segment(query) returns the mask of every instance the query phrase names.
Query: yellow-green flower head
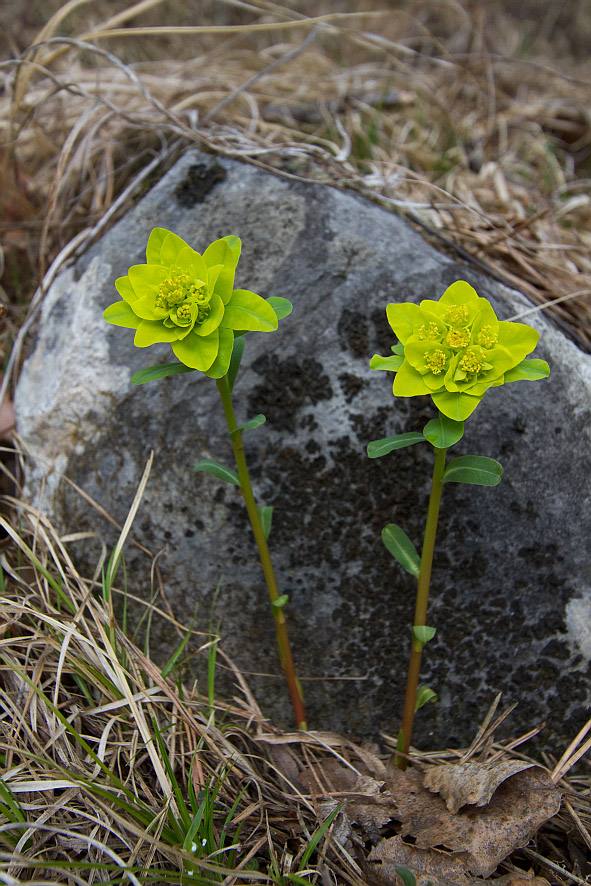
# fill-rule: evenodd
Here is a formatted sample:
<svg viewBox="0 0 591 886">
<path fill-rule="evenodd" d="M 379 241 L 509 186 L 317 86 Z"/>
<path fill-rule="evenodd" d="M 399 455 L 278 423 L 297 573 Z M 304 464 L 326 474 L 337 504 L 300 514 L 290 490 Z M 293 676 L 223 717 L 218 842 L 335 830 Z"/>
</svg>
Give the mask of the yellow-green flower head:
<svg viewBox="0 0 591 886">
<path fill-rule="evenodd" d="M 258 295 L 247 290 L 233 288 L 236 266 L 240 255 L 241 243 L 237 237 L 228 236 L 214 242 L 201 255 L 177 235 L 162 228 L 155 228 L 150 234 L 146 250 L 146 263 L 132 266 L 127 275 L 116 279 L 115 286 L 122 299 L 106 308 L 103 317 L 107 322 L 136 330 L 134 344 L 143 347 L 162 342 L 170 343 L 174 354 L 180 362 L 209 376 L 219 378 L 227 373 L 232 353 L 235 333 L 276 330 L 278 326 L 277 316 L 272 306 Z"/>
<path fill-rule="evenodd" d="M 535 349 L 540 333 L 525 324 L 498 320 L 490 302 L 480 297 L 468 283 L 459 281 L 451 285 L 438 301 L 424 300 L 419 305 L 408 303 L 387 305 L 387 320 L 401 343 L 393 348 L 395 356 L 384 358 L 375 355 L 371 362 L 371 369 L 384 369 L 396 372 L 393 388 L 394 395 L 408 397 L 429 393 L 439 411 L 454 420 L 464 420 L 470 415 L 490 388 L 512 381 L 547 377 L 550 369 L 545 361 L 524 359 Z"/>
</svg>

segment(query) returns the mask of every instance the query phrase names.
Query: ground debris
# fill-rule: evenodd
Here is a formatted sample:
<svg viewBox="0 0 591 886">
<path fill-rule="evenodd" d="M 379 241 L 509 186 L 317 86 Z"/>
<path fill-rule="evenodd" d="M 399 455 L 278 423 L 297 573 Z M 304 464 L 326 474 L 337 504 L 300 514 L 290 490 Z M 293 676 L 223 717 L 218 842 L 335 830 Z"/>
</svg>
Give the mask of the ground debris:
<svg viewBox="0 0 591 886">
<path fill-rule="evenodd" d="M 490 763 L 471 762 L 412 768 L 403 773 L 395 768 L 378 778 L 368 772 L 343 765 L 339 760 L 330 759 L 312 765 L 300 773 L 298 781 L 316 797 L 328 794 L 334 799 L 346 801 L 343 814 L 349 825 L 348 840 L 350 844 L 374 844 L 363 866 L 367 878 L 378 884 L 400 883 L 396 868 L 402 866 L 411 870 L 420 886 L 422 878 L 427 877 L 436 886 L 444 886 L 448 883 L 469 884 L 473 877 L 490 877 L 515 849 L 526 846 L 542 825 L 559 812 L 562 795 L 545 770 L 531 763 L 514 760 Z M 340 840 L 344 838 L 347 829 L 340 828 Z M 506 881 L 516 886 L 518 880 Z"/>
<path fill-rule="evenodd" d="M 424 776 L 423 783 L 427 789 L 441 795 L 445 801 L 449 812 L 455 813 L 465 804 L 483 806 L 487 804 L 501 783 L 518 772 L 529 768 L 534 764 L 519 760 L 507 760 L 502 762 L 486 762 L 482 763 L 472 762 L 452 764 L 430 767 Z"/>
</svg>

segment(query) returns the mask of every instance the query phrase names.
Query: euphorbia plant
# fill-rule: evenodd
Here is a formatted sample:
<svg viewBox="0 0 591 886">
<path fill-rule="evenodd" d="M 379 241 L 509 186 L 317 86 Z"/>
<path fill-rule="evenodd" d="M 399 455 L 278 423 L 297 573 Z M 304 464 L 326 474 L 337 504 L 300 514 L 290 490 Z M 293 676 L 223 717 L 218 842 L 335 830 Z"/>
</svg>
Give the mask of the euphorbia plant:
<svg viewBox="0 0 591 886">
<path fill-rule="evenodd" d="M 489 389 L 512 381 L 541 379 L 549 375 L 549 365 L 543 360 L 527 358 L 538 342 L 539 332 L 524 324 L 498 320 L 490 302 L 480 297 L 468 283 L 459 281 L 449 287 L 438 301 L 424 300 L 418 305 L 413 302 L 387 305 L 387 318 L 398 340 L 390 357 L 373 356 L 370 369 L 394 371 L 393 395 L 404 397 L 429 394 L 440 413 L 419 432 L 409 432 L 369 443 L 369 458 L 380 457 L 394 450 L 423 442 L 429 442 L 434 448 L 433 476 L 421 557 L 406 534 L 398 525 L 390 524 L 381 532 L 385 546 L 404 569 L 417 578 L 417 593 L 402 725 L 398 735 L 396 764 L 404 770 L 410 743 L 415 711 L 434 694 L 428 687 L 418 687 L 423 646 L 435 635 L 435 629 L 427 625 L 428 596 L 440 502 L 444 483 L 460 482 L 493 487 L 501 481 L 502 467 L 495 459 L 479 456 L 461 456 L 446 463 L 447 450 L 460 440 L 464 431 L 464 420 L 470 416 Z"/>
<path fill-rule="evenodd" d="M 236 471 L 209 459 L 202 460 L 194 468 L 198 471 L 207 471 L 217 477 L 240 487 L 255 538 L 269 594 L 277 634 L 280 658 L 286 676 L 297 727 L 307 728 L 301 688 L 293 663 L 284 610 L 288 595 L 280 595 L 267 544 L 272 511 L 270 507 L 257 506 L 251 486 L 242 439 L 243 432 L 261 425 L 266 420 L 262 414 L 239 426 L 236 421 L 231 396 L 243 351 L 246 332 L 254 331 L 269 332 L 278 329 L 278 321 L 292 312 L 290 301 L 276 297 L 265 299 L 250 290 L 234 288 L 235 273 L 241 250 L 241 241 L 233 235 L 216 240 L 201 255 L 177 235 L 162 228 L 154 228 L 149 237 L 146 250 L 146 263 L 132 266 L 127 275 L 116 279 L 115 286 L 122 299 L 107 307 L 103 316 L 107 322 L 135 330 L 134 344 L 142 348 L 158 343 L 169 343 L 178 361 L 150 367 L 135 374 L 131 380 L 137 385 L 172 375 L 196 370 L 216 380 L 236 461 Z"/>
</svg>

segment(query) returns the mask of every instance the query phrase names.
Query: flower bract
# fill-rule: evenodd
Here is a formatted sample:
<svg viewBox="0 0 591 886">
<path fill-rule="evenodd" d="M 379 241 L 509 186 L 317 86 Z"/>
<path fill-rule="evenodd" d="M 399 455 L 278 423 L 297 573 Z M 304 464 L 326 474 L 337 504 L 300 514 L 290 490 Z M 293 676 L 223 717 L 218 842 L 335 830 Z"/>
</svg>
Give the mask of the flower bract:
<svg viewBox="0 0 591 886">
<path fill-rule="evenodd" d="M 377 355 L 372 358 L 371 368 L 388 370 L 396 372 L 393 388 L 393 395 L 407 397 L 429 394 L 440 412 L 452 419 L 462 421 L 472 413 L 489 388 L 513 381 L 543 378 L 549 375 L 549 365 L 543 360 L 525 358 L 534 350 L 540 334 L 527 324 L 498 320 L 491 304 L 464 281 L 457 281 L 448 288 L 438 301 L 424 300 L 419 304 L 409 303 L 391 304 L 387 306 L 388 321 L 399 341 L 393 348 L 393 355 L 385 358 Z"/>
<path fill-rule="evenodd" d="M 116 279 L 115 286 L 122 300 L 109 306 L 102 316 L 111 324 L 136 329 L 134 343 L 139 348 L 163 342 L 170 344 L 175 355 L 180 362 L 211 377 L 220 378 L 227 373 L 232 353 L 235 335 L 250 331 L 272 331 L 278 328 L 278 318 L 271 304 L 255 293 L 244 289 L 234 289 L 235 272 L 241 249 L 239 237 L 227 236 L 214 242 L 201 255 L 177 235 L 162 228 L 154 228 L 149 237 L 146 250 L 146 263 L 132 266 L 127 275 Z"/>
</svg>

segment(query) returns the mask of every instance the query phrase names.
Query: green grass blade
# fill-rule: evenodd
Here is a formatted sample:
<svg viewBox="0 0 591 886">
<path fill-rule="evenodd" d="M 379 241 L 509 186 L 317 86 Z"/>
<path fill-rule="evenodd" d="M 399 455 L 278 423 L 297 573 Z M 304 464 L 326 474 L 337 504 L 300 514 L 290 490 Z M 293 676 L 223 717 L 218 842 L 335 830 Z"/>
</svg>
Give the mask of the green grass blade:
<svg viewBox="0 0 591 886">
<path fill-rule="evenodd" d="M 336 817 L 342 810 L 345 804 L 341 803 L 337 808 L 333 810 L 317 829 L 310 840 L 302 856 L 298 869 L 299 872 L 305 869 L 311 856 L 317 847 L 320 841 L 334 821 Z"/>
<path fill-rule="evenodd" d="M 153 715 L 152 723 L 160 755 L 164 765 L 167 774 L 170 780 L 183 824 L 185 831 L 189 828 L 191 823 L 191 819 L 185 803 L 183 795 L 171 765 L 169 757 L 159 728 L 155 717 Z"/>
</svg>

